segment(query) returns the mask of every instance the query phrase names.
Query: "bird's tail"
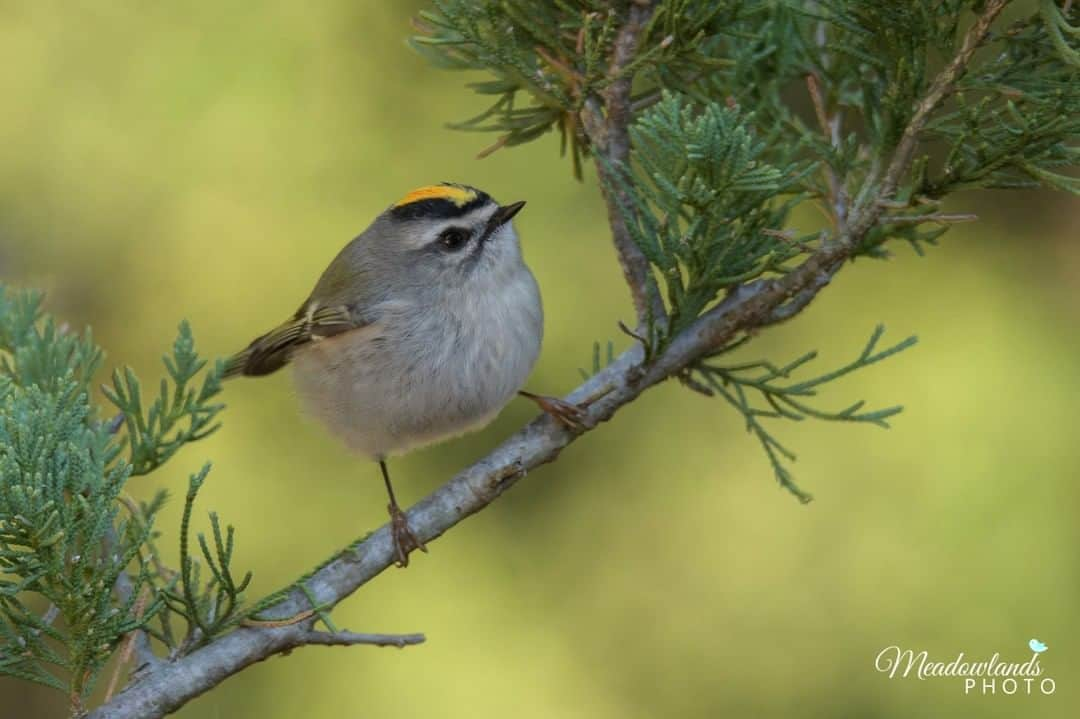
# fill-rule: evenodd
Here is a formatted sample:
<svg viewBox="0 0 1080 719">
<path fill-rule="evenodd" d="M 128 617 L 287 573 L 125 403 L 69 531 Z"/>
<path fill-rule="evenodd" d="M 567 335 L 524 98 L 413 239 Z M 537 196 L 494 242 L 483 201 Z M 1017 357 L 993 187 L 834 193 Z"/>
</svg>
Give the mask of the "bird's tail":
<svg viewBox="0 0 1080 719">
<path fill-rule="evenodd" d="M 250 361 L 251 353 L 251 346 L 242 351 L 233 355 L 227 359 L 223 375 L 223 379 L 227 379 L 237 376 L 246 374 L 245 369 Z"/>
</svg>

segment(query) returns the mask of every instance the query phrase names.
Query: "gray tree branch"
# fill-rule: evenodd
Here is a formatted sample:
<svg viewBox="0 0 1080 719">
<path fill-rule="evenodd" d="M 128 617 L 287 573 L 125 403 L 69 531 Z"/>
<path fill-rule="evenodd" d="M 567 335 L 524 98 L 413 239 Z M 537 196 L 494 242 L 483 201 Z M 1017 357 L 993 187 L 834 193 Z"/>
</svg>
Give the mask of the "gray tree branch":
<svg viewBox="0 0 1080 719">
<path fill-rule="evenodd" d="M 859 195 L 868 200 L 851 209 L 847 230 L 812 253 L 795 269 L 777 278 L 762 279 L 740 286 L 669 342 L 663 351 L 646 362 L 643 347 L 637 343 L 576 389 L 566 399 L 577 404 L 592 400 L 583 408 L 581 428 L 571 431 L 545 415 L 537 418 L 503 442 L 487 456 L 466 469 L 407 511 L 409 524 L 418 537 L 428 544 L 469 516 L 485 508 L 530 471 L 557 458 L 562 449 L 615 414 L 649 388 L 684 373 L 687 368 L 736 339 L 741 334 L 790 318 L 806 307 L 829 282 L 881 216 L 882 200 L 888 200 L 909 168 L 917 140 L 931 110 L 945 98 L 1007 0 L 991 0 L 966 36 L 956 57 L 932 83 L 889 162 L 882 183 L 871 177 Z M 307 644 L 411 644 L 423 639 L 417 635 L 390 637 L 387 642 L 366 640 L 388 636 L 315 632 L 314 615 L 300 622 L 273 626 L 242 626 L 189 655 L 157 664 L 106 704 L 89 714 L 91 719 L 154 719 L 173 711 L 253 663 Z M 387 525 L 341 553 L 305 580 L 306 592 L 297 590 L 265 615 L 284 618 L 310 611 L 312 601 L 324 610 L 334 606 L 392 565 L 395 557 Z M 628 113 L 613 127 L 607 127 L 607 142 L 624 142 Z M 636 17 L 645 18 L 649 4 L 635 4 Z M 618 213 L 612 213 L 617 248 L 620 241 Z M 634 32 L 623 28 L 632 47 Z M 628 271 L 628 278 L 641 277 Z"/>
<path fill-rule="evenodd" d="M 646 0 L 630 5 L 626 20 L 616 37 L 608 74 L 611 82 L 603 96 L 603 114 L 595 97 L 586 102 L 582 112 L 582 122 L 592 146 L 607 208 L 608 218 L 617 255 L 632 296 L 639 328 L 647 325 L 650 319 L 662 321 L 666 314 L 656 281 L 646 257 L 631 237 L 623 216 L 623 208 L 634 204 L 608 175 L 611 167 L 628 164 L 630 156 L 629 126 L 632 119 L 632 87 L 634 75 L 630 67 L 637 53 L 641 32 L 654 11 L 654 3 Z"/>
</svg>

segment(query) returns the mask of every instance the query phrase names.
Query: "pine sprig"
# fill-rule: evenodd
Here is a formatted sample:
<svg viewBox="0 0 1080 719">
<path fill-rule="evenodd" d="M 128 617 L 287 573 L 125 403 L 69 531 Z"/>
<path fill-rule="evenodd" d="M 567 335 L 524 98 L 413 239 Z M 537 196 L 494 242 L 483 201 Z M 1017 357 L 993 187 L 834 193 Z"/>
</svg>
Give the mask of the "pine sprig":
<svg viewBox="0 0 1080 719">
<path fill-rule="evenodd" d="M 210 470 L 209 464 L 190 477 L 180 528 L 180 560 L 179 587 L 175 583 L 163 592 L 170 610 L 186 619 L 188 629 L 184 641 L 174 649 L 181 654 L 189 652 L 211 641 L 242 617 L 243 594 L 253 577 L 249 571 L 238 582 L 233 573 L 234 528 L 229 524 L 223 533 L 218 515 L 212 511 L 209 515 L 213 541 L 212 548 L 204 533 L 197 534 L 197 542 L 210 577 L 204 582 L 201 577 L 201 564 L 191 551 L 190 526 L 195 500 Z"/>
<path fill-rule="evenodd" d="M 761 421 L 768 419 L 782 419 L 801 421 L 808 418 L 826 421 L 864 423 L 889 428 L 888 419 L 901 412 L 903 407 L 896 406 L 864 411 L 865 402 L 860 400 L 839 410 L 826 410 L 815 407 L 810 403 L 821 387 L 856 371 L 873 365 L 914 345 L 918 339 L 913 336 L 884 349 L 878 349 L 878 344 L 884 333 L 884 325 L 878 325 L 860 354 L 852 361 L 834 370 L 796 382 L 787 382 L 793 374 L 818 357 L 816 351 L 811 351 L 780 367 L 766 360 L 738 364 L 723 364 L 707 361 L 694 365 L 689 378 L 700 391 L 720 396 L 744 416 L 747 430 L 755 435 L 765 451 L 779 484 L 805 503 L 813 498 L 798 487 L 784 461 L 795 462 L 796 456 Z"/>
<path fill-rule="evenodd" d="M 103 355 L 89 336 L 70 333 L 42 311 L 40 293 L 9 293 L 0 287 L 0 672 L 66 692 L 77 714 L 103 668 L 128 634 L 144 631 L 176 654 L 206 643 L 237 621 L 243 594 L 252 576 L 236 579 L 232 570 L 235 532 L 210 513 L 211 536 L 199 533 L 196 540 L 210 576 L 204 583 L 199 576 L 200 563 L 190 553 L 189 526 L 194 499 L 210 467 L 191 478 L 181 529 L 181 573 L 164 568 L 156 544 L 155 518 L 165 501 L 165 491 L 140 506 L 123 494 L 129 477 L 155 470 L 185 444 L 205 437 L 218 427 L 213 421 L 223 406 L 212 402 L 221 389 L 222 363 L 210 367 L 196 352 L 190 328 L 183 322 L 171 354 L 163 357 L 168 377 L 161 381 L 158 396 L 144 408 L 139 381 L 131 370 L 117 371 L 105 394 L 121 411 L 127 434 L 117 439 L 115 422 L 101 422 L 89 403 L 91 381 Z M 172 624 L 177 614 L 189 624 L 185 641 L 178 642 Z"/>
<path fill-rule="evenodd" d="M 218 359 L 204 377 L 200 387 L 193 380 L 209 364 L 196 353 L 190 326 L 182 321 L 171 355 L 162 356 L 171 382 L 161 379 L 158 395 L 144 411 L 140 381 L 130 367 L 113 371 L 112 386 L 102 385 L 103 394 L 122 412 L 126 434 L 125 439 L 129 448 L 129 461 L 134 475 L 146 474 L 163 464 L 184 445 L 207 437 L 220 427 L 213 421 L 225 405 L 210 401 L 220 393 L 225 363 Z"/>
<path fill-rule="evenodd" d="M 582 38 L 582 53 L 593 60 L 605 54 L 612 35 L 613 18 L 598 22 L 596 13 L 584 3 L 575 26 L 562 23 L 551 13 L 549 4 L 538 0 L 510 0 L 506 2 L 466 2 L 462 0 L 436 0 L 434 11 L 421 12 L 416 24 L 421 33 L 410 40 L 412 46 L 439 67 L 456 70 L 486 69 L 494 75 L 495 80 L 471 83 L 470 87 L 480 95 L 496 98 L 486 110 L 474 117 L 449 126 L 461 130 L 501 133 L 500 139 L 491 149 L 528 142 L 558 126 L 563 129 L 564 144 L 572 146 L 576 166 L 582 149 L 572 119 L 582 100 L 583 85 L 590 82 L 584 75 L 563 61 L 575 53 L 578 33 Z M 528 97 L 527 105 L 519 100 L 519 94 Z"/>
<path fill-rule="evenodd" d="M 1067 43 L 1069 25 L 1054 3 L 1043 3 L 1044 13 L 1017 21 L 990 45 L 994 54 L 960 83 L 955 105 L 940 114 L 927 128 L 930 137 L 946 143 L 948 150 L 940 169 L 927 162 L 914 177 L 913 192 L 937 199 L 955 191 L 976 188 L 1003 189 L 1047 187 L 1080 195 L 1080 180 L 1067 172 L 1080 163 L 1080 64 L 1072 56 L 1080 45 L 1080 30 L 1072 28 L 1072 46 Z M 1050 41 L 1058 37 L 1064 45 Z"/>
<path fill-rule="evenodd" d="M 98 420 L 88 401 L 91 374 L 103 355 L 89 337 L 62 331 L 41 310 L 41 296 L 36 293 L 10 293 L 0 287 L 0 539 L 0 672 L 66 691 L 77 708 L 93 688 L 95 678 L 125 635 L 147 623 L 162 607 L 156 600 L 138 614 L 130 601 L 115 602 L 112 590 L 132 563 L 137 567 L 129 579 L 137 593 L 149 584 L 149 574 L 137 559 L 152 530 L 153 512 L 141 526 L 118 516 L 118 499 L 131 472 L 106 425 Z"/>
<path fill-rule="evenodd" d="M 0 308 L 3 312 L 3 318 L 0 322 L 0 373 L 22 387 L 37 386 L 46 391 L 57 391 L 69 372 L 76 383 L 86 383 L 99 367 L 103 357 L 101 349 L 94 343 L 89 329 L 80 334 L 70 332 L 66 326 L 58 326 L 53 319 L 42 312 L 41 305 L 44 296 L 39 291 L 28 291 L 9 294 L 0 283 Z"/>
<path fill-rule="evenodd" d="M 601 343 L 598 341 L 594 342 L 593 347 L 590 369 L 579 368 L 578 371 L 583 380 L 587 380 L 591 377 L 597 374 L 605 367 L 613 362 L 615 358 L 614 343 L 610 340 L 606 342 L 604 354 L 602 360 L 601 347 Z"/>
<path fill-rule="evenodd" d="M 666 284 L 670 321 L 668 332 L 673 334 L 697 317 L 726 289 L 770 272 L 783 272 L 784 263 L 799 255 L 816 236 L 792 239 L 780 232 L 791 209 L 804 198 L 800 193 L 814 166 L 769 152 L 770 138 L 759 138 L 752 129 L 754 117 L 715 102 L 701 107 L 670 93 L 642 114 L 631 130 L 636 162 L 633 168 L 610 173 L 621 185 L 619 195 L 631 198 L 621 209 L 630 234 Z"/>
</svg>

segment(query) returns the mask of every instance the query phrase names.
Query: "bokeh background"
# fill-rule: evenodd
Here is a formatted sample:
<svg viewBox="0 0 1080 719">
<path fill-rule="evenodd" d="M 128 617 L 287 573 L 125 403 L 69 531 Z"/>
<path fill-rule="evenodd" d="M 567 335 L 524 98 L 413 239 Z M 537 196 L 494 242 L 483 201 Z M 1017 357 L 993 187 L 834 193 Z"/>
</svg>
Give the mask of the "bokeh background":
<svg viewBox="0 0 1080 719">
<path fill-rule="evenodd" d="M 1036 193 L 968 196 L 953 209 L 976 209 L 984 221 L 960 227 L 923 260 L 899 246 L 894 262 L 858 261 L 798 320 L 760 336 L 741 356 L 785 360 L 817 347 L 822 370 L 852 358 L 878 321 L 894 341 L 918 333 L 918 347 L 841 383 L 825 396 L 834 407 L 862 397 L 876 405 L 905 404 L 892 429 L 800 423 L 776 428 L 799 453 L 796 476 L 818 499 L 805 507 L 777 488 L 761 450 L 730 409 L 671 384 L 651 392 L 438 542 L 405 571 L 390 570 L 334 611 L 338 625 L 361 631 L 425 631 L 429 643 L 409 650 L 310 648 L 254 666 L 183 709 L 181 717 L 628 717 L 750 715 L 766 717 L 1075 716 L 1080 680 L 1078 647 L 1080 462 L 1075 421 L 1080 385 L 1080 219 L 1076 200 Z M 182 317 L 190 319 L 202 350 L 224 356 L 293 311 L 330 258 L 379 211 L 414 186 L 447 179 L 476 184 L 503 200 L 529 200 L 517 224 L 544 293 L 548 322 L 543 354 L 529 387 L 554 394 L 574 387 L 596 340 L 626 346 L 614 323 L 631 315 L 593 176 L 576 184 L 552 137 L 476 161 L 492 137 L 453 133 L 442 125 L 480 109 L 459 76 L 431 69 L 405 46 L 413 2 L 116 2 L 0 2 L 0 277 L 7 283 L 45 288 L 50 309 L 76 326 L 92 325 L 113 366 L 127 363 L 151 381 Z M 215 467 L 199 501 L 238 527 L 238 564 L 255 570 L 254 592 L 275 590 L 385 519 L 383 491 L 374 467 L 356 461 L 298 411 L 287 374 L 227 386 L 225 428 L 131 488 L 144 496 L 163 486 L 181 494 L 188 474 L 210 457 Z M 888 644 L 928 650 L 935 656 L 1026 658 L 1031 636 L 1050 644 L 1041 663 L 1058 684 L 1055 696 L 964 696 L 961 680 L 889 680 L 874 670 L 874 656 Z M 414 502 L 529 419 L 534 407 L 514 402 L 487 431 L 395 462 L 400 495 Z M 1 719 L 66 715 L 63 696 L 0 679 Z M 175 538 L 180 501 L 172 501 L 159 526 Z"/>
</svg>

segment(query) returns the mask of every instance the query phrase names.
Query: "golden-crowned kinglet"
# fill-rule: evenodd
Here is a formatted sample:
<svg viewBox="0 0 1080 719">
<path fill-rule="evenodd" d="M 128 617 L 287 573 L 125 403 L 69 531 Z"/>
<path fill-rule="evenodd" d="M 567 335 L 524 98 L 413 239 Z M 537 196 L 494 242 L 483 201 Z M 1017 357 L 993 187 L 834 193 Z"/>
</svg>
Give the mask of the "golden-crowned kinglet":
<svg viewBox="0 0 1080 719">
<path fill-rule="evenodd" d="M 415 189 L 378 216 L 371 225 L 342 249 L 320 278 L 312 293 L 290 320 L 258 338 L 227 362 L 226 375 L 266 376 L 291 362 L 300 400 L 354 451 L 378 461 L 386 484 L 397 563 L 405 567 L 410 550 L 425 547 L 411 530 L 395 499 L 385 462 L 388 456 L 480 428 L 490 422 L 523 385 L 538 356 L 543 330 L 543 314 L 537 283 L 522 258 L 512 219 L 526 203 L 499 205 L 484 192 L 464 185 L 446 183 Z M 521 392 L 555 415 L 568 410 L 557 400 Z"/>
</svg>

